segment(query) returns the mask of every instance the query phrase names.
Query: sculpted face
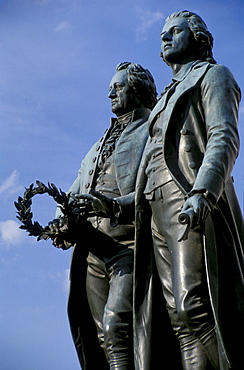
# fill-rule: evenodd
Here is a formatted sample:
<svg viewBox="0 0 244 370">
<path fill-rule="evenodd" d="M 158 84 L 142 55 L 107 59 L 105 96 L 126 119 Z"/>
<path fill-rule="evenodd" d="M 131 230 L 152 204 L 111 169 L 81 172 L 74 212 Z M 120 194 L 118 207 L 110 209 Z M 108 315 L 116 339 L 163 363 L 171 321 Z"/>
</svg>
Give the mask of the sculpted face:
<svg viewBox="0 0 244 370">
<path fill-rule="evenodd" d="M 194 54 L 193 43 L 190 38 L 191 32 L 189 28 L 187 19 L 182 17 L 177 17 L 179 18 L 174 18 L 167 21 L 164 26 L 161 34 L 162 46 L 162 54 L 164 59 L 166 63 L 170 65 L 177 64 L 184 64 L 190 61 L 195 59 Z"/>
<path fill-rule="evenodd" d="M 110 83 L 108 96 L 111 100 L 112 108 L 112 112 L 118 116 L 120 116 L 130 112 L 141 105 L 136 98 L 135 93 L 132 87 L 128 83 L 127 79 L 126 70 L 122 70 L 117 72 L 113 77 Z"/>
</svg>

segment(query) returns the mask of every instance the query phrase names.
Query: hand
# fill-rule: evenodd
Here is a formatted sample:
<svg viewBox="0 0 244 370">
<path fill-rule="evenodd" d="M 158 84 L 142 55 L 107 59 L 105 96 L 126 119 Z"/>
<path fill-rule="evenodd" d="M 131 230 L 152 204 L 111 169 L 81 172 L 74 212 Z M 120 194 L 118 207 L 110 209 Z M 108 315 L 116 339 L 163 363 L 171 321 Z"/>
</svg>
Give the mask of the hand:
<svg viewBox="0 0 244 370">
<path fill-rule="evenodd" d="M 59 234 L 61 232 L 66 231 L 68 227 L 67 218 L 61 217 L 56 219 L 55 219 L 49 222 L 48 225 L 49 228 L 53 234 Z"/>
<path fill-rule="evenodd" d="M 74 243 L 73 241 L 72 243 L 72 238 L 71 234 L 68 233 L 68 221 L 67 217 L 60 217 L 62 218 L 55 219 L 48 223 L 48 226 L 50 230 L 53 234 L 52 241 L 52 243 L 55 247 L 60 248 L 65 250 L 70 248 Z"/>
<path fill-rule="evenodd" d="M 200 193 L 196 193 L 188 198 L 185 202 L 182 208 L 181 212 L 185 212 L 188 208 L 193 208 L 194 212 L 193 228 L 205 221 L 209 213 L 212 211 L 212 207 L 208 200 L 206 199 L 204 195 Z"/>
<path fill-rule="evenodd" d="M 89 194 L 84 194 L 76 195 L 74 196 L 78 199 L 84 199 L 89 202 L 91 202 L 94 211 L 97 216 L 111 218 L 114 213 L 114 208 L 116 204 L 116 201 L 108 197 L 103 195 L 95 190 L 91 189 Z"/>
</svg>

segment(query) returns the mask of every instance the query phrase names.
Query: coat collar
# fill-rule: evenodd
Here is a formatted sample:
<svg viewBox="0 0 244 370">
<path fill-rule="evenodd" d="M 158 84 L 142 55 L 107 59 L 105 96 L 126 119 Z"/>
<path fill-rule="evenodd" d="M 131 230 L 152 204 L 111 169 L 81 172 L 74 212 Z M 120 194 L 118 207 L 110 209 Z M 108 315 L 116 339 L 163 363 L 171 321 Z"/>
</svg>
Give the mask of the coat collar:
<svg viewBox="0 0 244 370">
<path fill-rule="evenodd" d="M 194 67 L 194 66 L 198 64 L 198 61 L 192 61 L 182 66 L 179 72 L 175 74 L 173 78 L 172 79 L 173 82 L 179 82 L 183 80 L 184 80 Z"/>
<path fill-rule="evenodd" d="M 172 82 L 179 85 L 176 90 L 171 97 L 168 103 L 167 96 L 171 88 L 175 85 L 174 84 L 170 84 L 156 105 L 152 111 L 149 117 L 148 121 L 149 127 L 150 127 L 157 117 L 166 107 L 169 112 L 168 116 L 169 116 L 178 99 L 187 91 L 191 89 L 196 85 L 199 80 L 206 72 L 210 65 L 211 64 L 207 62 L 196 61 L 188 63 L 182 71 L 180 71 L 181 73 L 174 76 L 174 80 L 176 80 Z"/>
<path fill-rule="evenodd" d="M 138 108 L 132 111 L 132 115 L 131 122 L 133 122 L 139 120 L 139 119 L 142 120 L 146 121 L 148 118 L 151 112 L 151 110 L 147 108 Z M 111 127 L 117 122 L 117 118 L 113 117 L 111 119 Z"/>
</svg>

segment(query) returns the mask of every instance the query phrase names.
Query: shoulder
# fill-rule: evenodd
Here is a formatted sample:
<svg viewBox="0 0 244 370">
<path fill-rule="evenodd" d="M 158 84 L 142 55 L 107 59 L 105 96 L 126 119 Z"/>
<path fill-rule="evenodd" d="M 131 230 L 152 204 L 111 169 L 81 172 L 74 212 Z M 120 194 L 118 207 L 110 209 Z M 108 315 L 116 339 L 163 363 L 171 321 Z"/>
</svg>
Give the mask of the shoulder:
<svg viewBox="0 0 244 370">
<path fill-rule="evenodd" d="M 231 96 L 235 96 L 238 101 L 240 100 L 241 96 L 241 91 L 239 86 L 230 70 L 226 66 L 217 64 L 211 64 L 207 72 L 202 81 L 201 86 L 203 93 L 210 91 L 214 92 L 218 92 L 222 98 L 227 99 Z"/>
<path fill-rule="evenodd" d="M 210 63 L 209 68 L 204 78 L 204 81 L 214 83 L 222 83 L 229 82 L 237 84 L 233 75 L 229 69 L 226 66 L 218 64 L 211 64 Z"/>
</svg>

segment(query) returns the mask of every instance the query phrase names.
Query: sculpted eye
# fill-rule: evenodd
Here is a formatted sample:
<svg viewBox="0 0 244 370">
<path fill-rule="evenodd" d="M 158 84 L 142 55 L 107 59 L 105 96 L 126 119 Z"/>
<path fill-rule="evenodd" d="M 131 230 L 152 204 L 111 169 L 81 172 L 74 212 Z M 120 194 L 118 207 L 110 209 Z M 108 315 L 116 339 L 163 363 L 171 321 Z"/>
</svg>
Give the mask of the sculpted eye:
<svg viewBox="0 0 244 370">
<path fill-rule="evenodd" d="M 177 27 L 176 26 L 173 30 L 173 34 L 177 34 L 181 32 L 183 30 L 181 28 Z"/>
<path fill-rule="evenodd" d="M 121 91 L 123 89 L 124 85 L 116 85 L 115 89 L 117 90 L 115 91 Z"/>
</svg>

